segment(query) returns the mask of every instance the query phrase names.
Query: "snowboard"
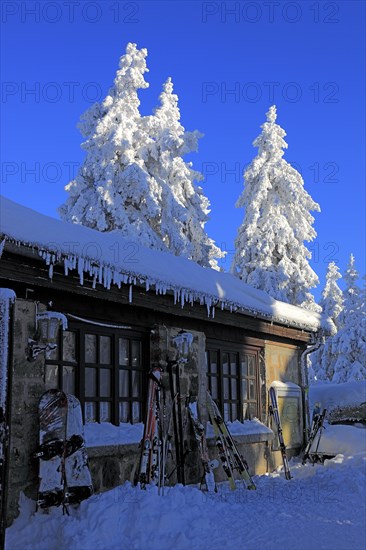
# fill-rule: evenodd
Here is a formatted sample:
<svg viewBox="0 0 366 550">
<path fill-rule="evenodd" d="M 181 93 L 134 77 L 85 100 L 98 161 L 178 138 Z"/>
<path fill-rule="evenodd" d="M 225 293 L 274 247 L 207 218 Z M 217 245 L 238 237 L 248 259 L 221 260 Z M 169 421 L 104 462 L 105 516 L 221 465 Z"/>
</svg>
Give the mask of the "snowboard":
<svg viewBox="0 0 366 550">
<path fill-rule="evenodd" d="M 42 395 L 39 404 L 39 419 L 40 429 L 38 449 L 33 453 L 33 457 L 39 459 L 39 487 L 37 504 L 41 508 L 70 504 L 76 504 L 93 494 L 92 482 L 84 440 L 82 417 L 80 403 L 78 399 L 57 389 L 51 389 Z"/>
</svg>

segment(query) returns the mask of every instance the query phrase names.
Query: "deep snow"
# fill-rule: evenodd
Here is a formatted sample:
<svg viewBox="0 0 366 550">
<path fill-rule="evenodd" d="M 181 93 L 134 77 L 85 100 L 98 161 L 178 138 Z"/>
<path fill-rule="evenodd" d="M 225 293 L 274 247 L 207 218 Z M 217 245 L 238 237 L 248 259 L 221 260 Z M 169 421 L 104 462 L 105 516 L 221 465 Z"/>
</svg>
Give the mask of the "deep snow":
<svg viewBox="0 0 366 550">
<path fill-rule="evenodd" d="M 129 483 L 102 494 L 95 495 L 70 512 L 70 516 L 63 516 L 61 509 L 54 509 L 48 514 L 33 512 L 34 504 L 22 496 L 21 515 L 7 531 L 6 550 L 32 549 L 43 550 L 110 550 L 114 549 L 149 550 L 239 549 L 254 550 L 262 549 L 331 550 L 365 549 L 365 544 L 365 452 L 351 457 L 340 455 L 320 466 L 291 461 L 293 479 L 287 482 L 280 473 L 256 477 L 257 491 L 248 491 L 241 487 L 231 492 L 225 484 L 220 485 L 218 494 L 206 495 L 196 488 L 178 486 L 167 489 L 165 497 L 158 497 L 156 487 L 150 487 L 145 491 L 132 487 Z"/>
</svg>

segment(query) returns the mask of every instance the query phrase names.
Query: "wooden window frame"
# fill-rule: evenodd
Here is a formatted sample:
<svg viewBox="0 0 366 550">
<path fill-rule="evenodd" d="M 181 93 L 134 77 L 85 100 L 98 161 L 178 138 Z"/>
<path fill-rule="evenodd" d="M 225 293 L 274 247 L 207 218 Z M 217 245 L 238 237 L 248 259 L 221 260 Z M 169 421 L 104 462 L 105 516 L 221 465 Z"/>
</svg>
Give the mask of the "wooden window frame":
<svg viewBox="0 0 366 550">
<path fill-rule="evenodd" d="M 68 331 L 75 333 L 76 362 L 71 362 L 63 359 L 63 331 L 59 330 L 58 351 L 58 359 L 46 359 L 46 365 L 54 365 L 58 367 L 58 388 L 63 389 L 63 377 L 64 367 L 72 365 L 75 369 L 75 394 L 80 401 L 85 422 L 85 403 L 90 402 L 96 403 L 96 422 L 100 423 L 100 410 L 99 403 L 104 402 L 110 403 L 110 423 L 120 425 L 120 403 L 127 402 L 129 406 L 130 424 L 133 420 L 132 411 L 134 402 L 140 403 L 140 412 L 138 422 L 142 422 L 144 418 L 149 364 L 149 339 L 146 332 L 127 329 L 119 329 L 104 327 L 92 324 L 73 322 L 69 322 Z M 129 363 L 124 370 L 140 372 L 141 388 L 141 395 L 132 397 L 132 375 L 129 374 L 128 397 L 119 397 L 119 373 L 122 367 L 119 363 L 119 338 L 129 340 Z M 85 359 L 85 334 L 96 334 L 96 345 L 97 363 L 87 363 Z M 85 395 L 85 382 L 86 368 L 93 368 L 97 369 L 96 380 L 96 396 L 90 397 Z M 100 336 L 106 336 L 111 338 L 111 346 L 110 351 L 111 355 L 109 364 L 101 364 L 100 359 Z M 102 368 L 111 369 L 110 382 L 110 396 L 104 397 L 100 395 L 101 373 Z M 134 369 L 132 365 L 132 341 L 140 341 L 140 365 Z"/>
<path fill-rule="evenodd" d="M 232 421 L 236 419 L 243 423 L 244 419 L 243 408 L 244 403 L 248 403 L 248 406 L 252 405 L 255 410 L 251 417 L 255 416 L 259 419 L 261 414 L 260 367 L 260 356 L 261 348 L 245 344 L 232 343 L 221 341 L 208 340 L 206 347 L 207 367 L 208 389 L 212 390 L 212 378 L 216 378 L 217 390 L 217 398 L 215 399 L 225 420 Z M 241 355 L 254 357 L 255 363 L 254 376 L 242 376 L 241 369 Z M 255 395 L 255 399 L 250 399 L 249 392 L 249 380 L 254 380 Z M 211 354 L 216 353 L 216 373 L 211 373 Z M 223 373 L 223 362 L 224 354 L 228 354 L 228 373 Z M 243 398 L 242 381 L 244 377 L 247 381 L 247 398 Z M 231 374 L 231 363 L 233 354 L 236 359 L 236 375 Z M 236 399 L 233 397 L 231 380 L 236 378 Z M 224 397 L 224 385 L 226 378 L 228 381 L 229 397 Z M 233 418 L 232 408 L 232 404 L 235 404 L 237 409 L 236 418 Z M 225 405 L 229 405 L 229 415 L 225 415 Z"/>
</svg>

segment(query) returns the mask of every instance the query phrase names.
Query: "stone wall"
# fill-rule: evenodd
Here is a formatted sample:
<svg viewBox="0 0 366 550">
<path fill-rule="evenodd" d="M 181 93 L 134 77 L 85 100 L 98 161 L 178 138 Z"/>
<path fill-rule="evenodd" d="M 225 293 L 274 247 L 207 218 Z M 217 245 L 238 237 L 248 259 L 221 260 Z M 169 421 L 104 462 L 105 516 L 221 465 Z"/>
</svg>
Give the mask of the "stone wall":
<svg viewBox="0 0 366 550">
<path fill-rule="evenodd" d="M 38 463 L 30 458 L 37 446 L 39 437 L 38 404 L 40 397 L 44 391 L 44 359 L 42 354 L 32 363 L 27 361 L 26 354 L 28 339 L 34 336 L 36 328 L 35 324 L 36 306 L 34 302 L 21 299 L 16 299 L 13 310 L 13 335 L 12 340 L 13 344 L 10 383 L 10 408 L 11 412 L 9 458 L 9 463 L 7 481 L 7 525 L 18 515 L 18 507 L 19 495 L 22 490 L 28 498 L 37 499 L 38 475 Z"/>
</svg>

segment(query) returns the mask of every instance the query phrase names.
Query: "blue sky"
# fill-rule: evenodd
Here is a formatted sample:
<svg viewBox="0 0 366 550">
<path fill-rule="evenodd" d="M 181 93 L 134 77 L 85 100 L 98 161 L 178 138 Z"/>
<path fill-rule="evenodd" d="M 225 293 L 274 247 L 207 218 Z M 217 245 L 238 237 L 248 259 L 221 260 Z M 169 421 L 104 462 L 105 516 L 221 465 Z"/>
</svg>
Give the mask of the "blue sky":
<svg viewBox="0 0 366 550">
<path fill-rule="evenodd" d="M 3 1 L 1 5 L 2 27 L 2 57 L 1 194 L 51 216 L 58 217 L 56 209 L 66 198 L 64 186 L 84 157 L 80 147 L 82 139 L 76 127 L 80 115 L 97 99 L 103 99 L 113 81 L 119 58 L 130 41 L 148 49 L 149 89 L 140 92 L 142 114 L 148 114 L 157 103 L 162 83 L 171 75 L 179 98 L 183 124 L 189 130 L 199 129 L 203 134 L 198 153 L 190 155 L 196 169 L 205 173 L 203 187 L 212 204 L 211 218 L 206 226 L 207 232 L 229 252 L 224 268 L 229 268 L 234 239 L 244 213 L 233 206 L 243 187 L 242 170 L 257 154 L 251 143 L 259 132 L 269 106 L 276 103 L 279 123 L 286 131 L 289 147 L 284 157 L 302 173 L 307 191 L 321 206 L 322 212 L 315 215 L 316 241 L 308 246 L 313 252 L 312 265 L 322 282 L 314 294 L 319 297 L 328 261 L 336 260 L 343 273 L 351 251 L 355 254 L 359 271 L 364 274 L 365 224 L 365 35 L 364 29 L 365 3 L 360 1 L 323 2 L 303 1 L 199 2 L 112 1 L 94 2 L 65 2 L 27 2 Z"/>
</svg>

